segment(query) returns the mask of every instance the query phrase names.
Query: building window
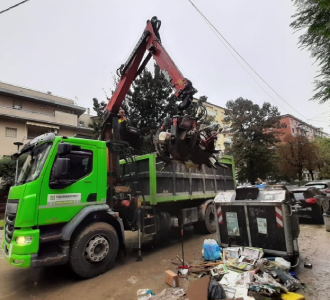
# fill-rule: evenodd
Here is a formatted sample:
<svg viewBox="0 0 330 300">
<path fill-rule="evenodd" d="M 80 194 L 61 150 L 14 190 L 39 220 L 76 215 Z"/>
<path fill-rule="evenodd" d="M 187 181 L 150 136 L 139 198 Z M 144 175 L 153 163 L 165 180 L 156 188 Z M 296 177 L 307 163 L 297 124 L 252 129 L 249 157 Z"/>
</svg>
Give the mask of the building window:
<svg viewBox="0 0 330 300">
<path fill-rule="evenodd" d="M 14 128 L 6 127 L 5 134 L 6 138 L 7 137 L 17 138 L 17 128 Z"/>
<path fill-rule="evenodd" d="M 292 133 L 294 133 L 294 128 L 292 128 Z"/>
<path fill-rule="evenodd" d="M 33 139 L 39 136 L 48 132 L 49 132 L 47 128 L 39 127 L 28 127 L 28 131 L 27 138 L 29 139 Z"/>
</svg>

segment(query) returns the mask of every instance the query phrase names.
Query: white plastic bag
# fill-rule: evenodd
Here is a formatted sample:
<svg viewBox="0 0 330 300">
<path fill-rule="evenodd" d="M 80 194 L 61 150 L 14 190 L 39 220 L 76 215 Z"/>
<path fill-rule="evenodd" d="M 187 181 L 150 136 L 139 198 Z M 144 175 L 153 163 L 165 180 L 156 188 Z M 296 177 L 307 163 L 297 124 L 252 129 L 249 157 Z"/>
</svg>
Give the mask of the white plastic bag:
<svg viewBox="0 0 330 300">
<path fill-rule="evenodd" d="M 203 249 L 203 255 L 205 259 L 205 260 L 209 260 L 212 261 L 217 260 L 221 258 L 221 249 L 217 242 L 213 239 L 206 239 L 204 240 Z"/>
</svg>

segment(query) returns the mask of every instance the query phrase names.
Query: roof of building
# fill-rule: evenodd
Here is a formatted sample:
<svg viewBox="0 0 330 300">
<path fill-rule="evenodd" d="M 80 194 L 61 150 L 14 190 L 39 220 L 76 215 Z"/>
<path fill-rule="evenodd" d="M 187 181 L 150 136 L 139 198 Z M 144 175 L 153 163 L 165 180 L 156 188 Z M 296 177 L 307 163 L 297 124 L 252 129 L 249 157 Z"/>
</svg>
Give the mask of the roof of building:
<svg viewBox="0 0 330 300">
<path fill-rule="evenodd" d="M 281 115 L 280 118 L 282 119 L 288 117 L 294 119 L 304 125 L 314 129 L 314 130 L 318 131 L 322 131 L 322 128 L 316 127 L 309 124 L 294 116 L 290 114 L 284 114 L 286 115 Z"/>
<path fill-rule="evenodd" d="M 24 99 L 39 103 L 53 105 L 63 109 L 69 109 L 75 112 L 79 116 L 84 113 L 86 109 L 82 107 L 75 105 L 73 100 L 62 97 L 56 96 L 49 92 L 46 93 L 10 84 L 6 83 L 0 81 L 0 95 L 10 96 L 15 98 Z"/>
</svg>

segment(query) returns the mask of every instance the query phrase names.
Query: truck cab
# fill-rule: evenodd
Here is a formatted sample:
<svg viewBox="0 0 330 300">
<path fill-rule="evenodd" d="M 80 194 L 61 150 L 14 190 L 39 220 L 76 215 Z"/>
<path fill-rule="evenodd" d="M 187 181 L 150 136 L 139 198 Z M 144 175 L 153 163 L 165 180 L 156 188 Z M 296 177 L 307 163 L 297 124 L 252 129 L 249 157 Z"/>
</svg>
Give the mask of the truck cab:
<svg viewBox="0 0 330 300">
<path fill-rule="evenodd" d="M 6 259 L 13 265 L 20 267 L 40 266 L 67 263 L 69 259 L 70 240 L 74 234 L 90 222 L 89 219 L 96 219 L 105 220 L 109 223 L 114 225 L 117 237 L 123 244 L 122 223 L 118 215 L 110 210 L 106 204 L 107 184 L 107 147 L 104 141 L 89 140 L 77 138 L 57 137 L 53 134 L 45 134 L 29 142 L 16 157 L 24 154 L 28 155 L 15 185 L 11 187 L 6 208 L 6 215 L 2 248 Z M 118 249 L 114 249 L 116 255 Z"/>
</svg>

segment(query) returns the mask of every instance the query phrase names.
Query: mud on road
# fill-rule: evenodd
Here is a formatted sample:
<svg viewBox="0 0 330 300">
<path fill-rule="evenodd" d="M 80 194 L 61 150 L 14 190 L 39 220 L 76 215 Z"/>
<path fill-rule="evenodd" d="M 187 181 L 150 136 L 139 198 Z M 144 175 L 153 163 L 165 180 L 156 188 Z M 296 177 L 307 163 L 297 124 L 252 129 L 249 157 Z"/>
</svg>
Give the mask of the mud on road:
<svg viewBox="0 0 330 300">
<path fill-rule="evenodd" d="M 136 262 L 137 254 L 137 235 L 129 232 L 127 257 L 119 256 L 116 260 L 113 268 L 105 274 L 89 280 L 79 280 L 64 266 L 35 269 L 19 269 L 11 266 L 4 260 L 0 252 L 0 299 L 45 299 L 50 300 L 73 299 L 85 300 L 90 299 L 137 299 L 136 293 L 138 289 L 149 288 L 157 294 L 168 287 L 164 280 L 164 272 L 169 269 L 175 271 L 176 266 L 172 262 L 178 262 L 176 255 L 181 256 L 181 243 L 179 235 L 173 238 L 165 245 L 153 249 L 150 244 L 146 244 L 143 249 L 143 262 Z M 299 243 L 301 255 L 299 266 L 295 270 L 296 274 L 305 284 L 305 289 L 297 292 L 305 295 L 307 300 L 329 300 L 330 258 L 330 233 L 325 230 L 324 225 L 315 225 L 301 224 Z M 215 235 L 201 235 L 195 234 L 191 231 L 185 231 L 184 248 L 185 260 L 189 263 L 201 262 L 201 252 L 204 239 L 209 238 L 215 238 Z M 180 287 L 187 288 L 189 284 L 189 280 L 179 279 Z M 304 268 L 304 261 L 313 264 L 313 269 Z"/>
</svg>

